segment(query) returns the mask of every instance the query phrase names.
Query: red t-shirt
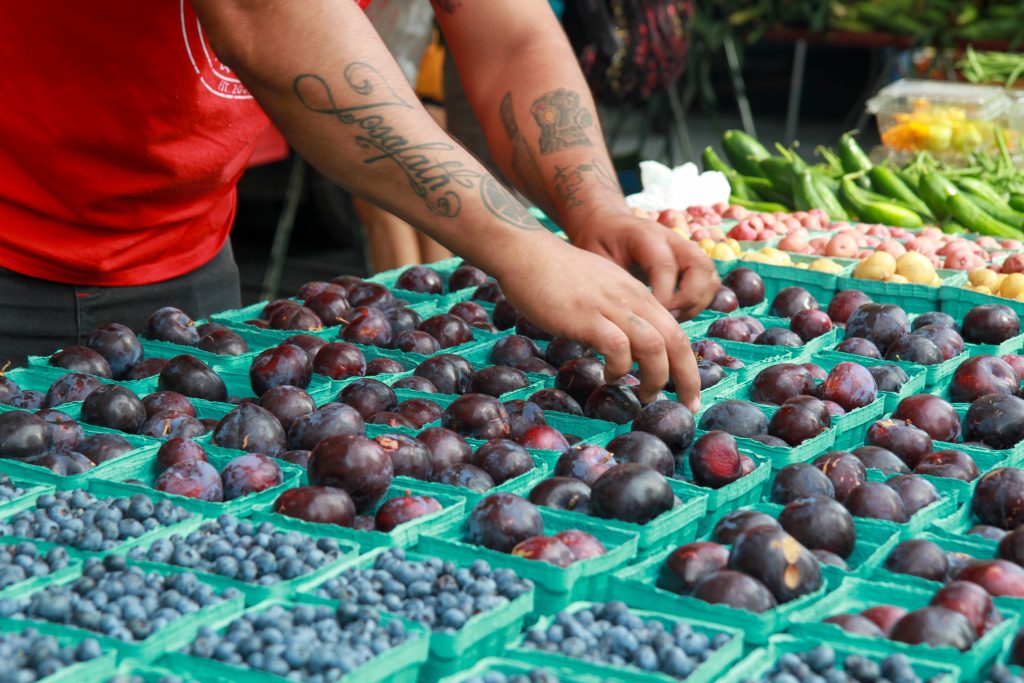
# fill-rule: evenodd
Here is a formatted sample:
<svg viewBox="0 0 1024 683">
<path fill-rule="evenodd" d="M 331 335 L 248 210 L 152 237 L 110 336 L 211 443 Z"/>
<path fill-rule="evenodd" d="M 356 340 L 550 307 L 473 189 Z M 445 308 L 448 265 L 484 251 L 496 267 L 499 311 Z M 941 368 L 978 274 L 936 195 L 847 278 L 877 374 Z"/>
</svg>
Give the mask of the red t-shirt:
<svg viewBox="0 0 1024 683">
<path fill-rule="evenodd" d="M 5 71 L 0 81 L 0 266 L 36 278 L 75 284 L 112 286 L 149 284 L 182 275 L 208 262 L 225 244 L 235 212 L 236 184 L 268 119 L 240 81 L 215 57 L 187 0 L 95 0 L 71 3 L 54 0 L 37 0 L 7 4 L 0 27 L 0 63 Z"/>
</svg>

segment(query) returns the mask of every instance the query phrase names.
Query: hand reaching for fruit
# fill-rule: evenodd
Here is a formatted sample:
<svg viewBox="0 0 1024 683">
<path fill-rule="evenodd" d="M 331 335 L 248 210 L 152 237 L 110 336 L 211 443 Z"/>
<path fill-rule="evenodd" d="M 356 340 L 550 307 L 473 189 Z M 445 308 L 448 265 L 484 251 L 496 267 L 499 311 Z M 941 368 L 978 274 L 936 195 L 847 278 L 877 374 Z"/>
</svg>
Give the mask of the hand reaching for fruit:
<svg viewBox="0 0 1024 683">
<path fill-rule="evenodd" d="M 630 372 L 634 358 L 640 364 L 640 398 L 645 403 L 654 400 L 671 375 L 681 402 L 695 412 L 699 407 L 700 382 L 695 359 L 687 336 L 673 317 L 641 283 L 609 260 L 570 246 L 556 239 L 528 240 L 529 249 L 522 254 L 504 254 L 503 265 L 494 269 L 505 295 L 521 314 L 549 333 L 589 344 L 606 357 L 606 380 L 612 381 Z M 718 286 L 715 277 L 713 294 Z"/>
<path fill-rule="evenodd" d="M 591 214 L 581 228 L 572 231 L 572 241 L 577 246 L 610 259 L 625 269 L 637 264 L 646 274 L 655 297 L 678 319 L 687 320 L 697 315 L 708 306 L 718 289 L 719 281 L 716 270 L 708 257 L 695 243 L 687 240 L 653 220 L 628 213 Z"/>
</svg>

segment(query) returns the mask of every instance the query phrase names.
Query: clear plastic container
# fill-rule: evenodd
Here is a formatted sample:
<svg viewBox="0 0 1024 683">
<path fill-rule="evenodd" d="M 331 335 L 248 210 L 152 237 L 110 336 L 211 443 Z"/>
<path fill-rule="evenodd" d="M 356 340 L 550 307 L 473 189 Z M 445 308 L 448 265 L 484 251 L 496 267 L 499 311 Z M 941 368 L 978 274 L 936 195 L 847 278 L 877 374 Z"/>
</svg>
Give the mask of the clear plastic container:
<svg viewBox="0 0 1024 683">
<path fill-rule="evenodd" d="M 1024 121 L 1012 115 L 1014 102 L 1003 88 L 954 82 L 902 79 L 885 87 L 867 102 L 868 113 L 875 114 L 883 144 L 896 155 L 926 151 L 945 161 L 965 160 L 972 152 L 997 150 L 996 131 L 1001 129 L 1011 149 L 1019 142 L 1019 131 L 1024 128 Z"/>
</svg>

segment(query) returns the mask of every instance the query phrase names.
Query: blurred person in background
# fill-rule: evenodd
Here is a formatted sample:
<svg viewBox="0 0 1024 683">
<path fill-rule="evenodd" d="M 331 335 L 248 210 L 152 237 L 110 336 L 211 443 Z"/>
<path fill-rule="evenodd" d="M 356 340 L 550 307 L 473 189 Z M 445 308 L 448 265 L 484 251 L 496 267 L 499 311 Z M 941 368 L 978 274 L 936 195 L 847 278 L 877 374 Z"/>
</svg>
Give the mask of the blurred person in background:
<svg viewBox="0 0 1024 683">
<path fill-rule="evenodd" d="M 0 354 L 44 353 L 80 340 L 100 323 L 117 320 L 139 330 L 150 312 L 163 305 L 179 306 L 196 318 L 238 305 L 238 277 L 227 240 L 235 210 L 236 184 L 269 117 L 297 152 L 334 182 L 391 212 L 497 278 L 509 302 L 543 330 L 590 344 L 605 356 L 608 379 L 619 378 L 640 363 L 640 399 L 650 401 L 671 376 L 681 400 L 694 409 L 699 405 L 699 378 L 689 340 L 672 315 L 692 317 L 705 307 L 719 287 L 714 267 L 700 248 L 628 209 L 613 172 L 590 94 L 566 37 L 546 0 L 433 0 L 435 13 L 493 156 L 509 181 L 564 228 L 575 247 L 547 232 L 506 188 L 427 114 L 360 7 L 368 1 L 322 0 L 294 3 L 217 0 L 67 3 L 39 0 L 7 6 L 0 30 L 0 61 L 6 68 L 0 89 L 0 269 Z M 647 273 L 650 290 L 625 270 L 635 266 Z"/>
</svg>

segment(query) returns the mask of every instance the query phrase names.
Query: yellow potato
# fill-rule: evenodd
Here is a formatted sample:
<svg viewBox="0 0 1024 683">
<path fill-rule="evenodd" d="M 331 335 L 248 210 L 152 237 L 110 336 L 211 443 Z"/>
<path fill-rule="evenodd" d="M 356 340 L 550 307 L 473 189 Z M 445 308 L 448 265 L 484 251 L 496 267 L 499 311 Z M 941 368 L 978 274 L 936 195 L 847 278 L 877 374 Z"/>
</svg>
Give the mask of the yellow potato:
<svg viewBox="0 0 1024 683">
<path fill-rule="evenodd" d="M 737 240 L 732 238 L 728 238 L 725 242 L 736 254 L 740 254 L 742 252 L 742 248 Z"/>
<path fill-rule="evenodd" d="M 889 283 L 904 284 L 908 284 L 909 280 L 904 276 L 899 274 L 895 274 L 885 278 L 885 282 Z"/>
<path fill-rule="evenodd" d="M 736 259 L 736 254 L 727 244 L 719 243 L 713 249 L 711 253 L 712 258 L 717 260 L 730 261 Z"/>
<path fill-rule="evenodd" d="M 931 282 L 927 284 L 935 287 L 942 286 L 943 282 L 942 283 L 942 278 L 940 277 L 936 274 L 933 278 Z"/>
<path fill-rule="evenodd" d="M 998 274 L 990 269 L 986 268 L 977 268 L 970 272 L 968 278 L 971 284 L 977 286 L 984 286 L 991 290 L 998 287 Z"/>
<path fill-rule="evenodd" d="M 993 292 L 986 286 L 982 285 L 978 285 L 971 288 L 974 291 L 978 293 L 990 295 Z"/>
<path fill-rule="evenodd" d="M 802 262 L 794 264 L 797 269 L 806 270 L 807 270 L 811 267 L 807 264 L 808 263 Z"/>
<path fill-rule="evenodd" d="M 897 261 L 896 274 L 904 277 L 908 282 L 918 284 L 931 284 L 936 277 L 936 273 L 934 267 L 929 259 L 920 252 L 909 251 L 899 257 Z"/>
<path fill-rule="evenodd" d="M 1014 273 L 1008 275 L 999 288 L 999 292 L 1003 297 L 1015 299 L 1020 295 L 1024 293 L 1024 274 L 1018 273 Z"/>
<path fill-rule="evenodd" d="M 896 273 L 896 260 L 892 255 L 885 252 L 880 251 L 873 254 L 860 262 L 854 270 L 854 277 L 864 279 L 882 281 Z"/>
<path fill-rule="evenodd" d="M 843 267 L 830 259 L 824 258 L 820 258 L 811 263 L 810 269 L 815 271 L 833 274 L 839 274 L 843 269 Z"/>
</svg>

